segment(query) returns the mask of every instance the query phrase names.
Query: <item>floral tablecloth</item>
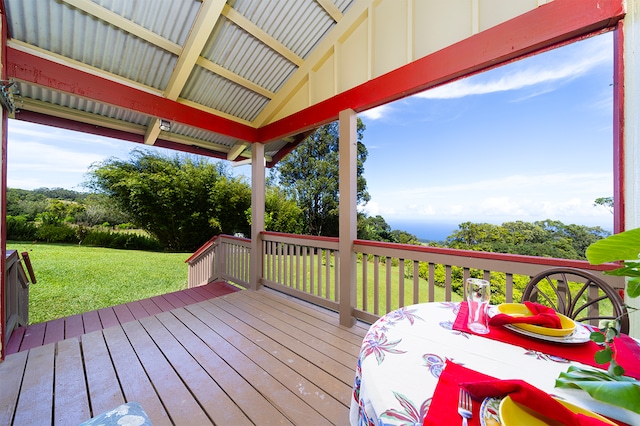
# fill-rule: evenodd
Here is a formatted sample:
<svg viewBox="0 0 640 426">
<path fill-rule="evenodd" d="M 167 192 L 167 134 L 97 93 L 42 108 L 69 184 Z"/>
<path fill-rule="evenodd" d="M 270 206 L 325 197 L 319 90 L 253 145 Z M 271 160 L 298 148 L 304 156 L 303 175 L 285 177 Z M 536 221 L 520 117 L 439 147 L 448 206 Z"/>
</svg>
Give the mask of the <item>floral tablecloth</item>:
<svg viewBox="0 0 640 426">
<path fill-rule="evenodd" d="M 583 365 L 565 359 L 465 332 L 452 330 L 460 304 L 454 302 L 415 304 L 389 313 L 373 324 L 364 339 L 357 365 L 350 411 L 350 425 L 421 425 L 428 410 L 441 372 L 447 359 L 479 372 L 501 379 L 522 379 L 547 392 L 558 395 L 571 402 L 585 406 L 583 396 L 567 390 L 554 388 L 555 378 L 571 364 Z M 580 350 L 580 345 L 575 345 L 575 350 Z"/>
</svg>

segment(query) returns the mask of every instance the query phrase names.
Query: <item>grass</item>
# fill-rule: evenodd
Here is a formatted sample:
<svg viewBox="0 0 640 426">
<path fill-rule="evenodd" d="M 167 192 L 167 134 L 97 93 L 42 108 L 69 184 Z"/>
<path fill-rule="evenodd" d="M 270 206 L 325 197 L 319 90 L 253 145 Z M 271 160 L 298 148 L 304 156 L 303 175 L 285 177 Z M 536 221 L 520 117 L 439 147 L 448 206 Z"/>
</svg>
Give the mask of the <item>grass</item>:
<svg viewBox="0 0 640 426">
<path fill-rule="evenodd" d="M 185 261 L 191 253 L 164 253 L 89 247 L 72 244 L 56 244 L 19 242 L 9 241 L 6 250 L 28 251 L 38 283 L 30 287 L 29 314 L 29 323 L 37 323 L 142 299 L 187 288 L 187 265 Z"/>
<path fill-rule="evenodd" d="M 367 283 L 366 287 L 367 297 L 367 311 L 380 314 L 399 308 L 400 293 L 399 286 L 399 265 L 390 266 L 390 294 L 389 309 L 387 309 L 386 276 L 386 263 L 380 262 L 378 268 L 379 285 L 378 290 L 378 310 L 375 309 L 374 300 L 374 279 L 375 265 L 370 260 L 367 264 Z M 320 296 L 333 300 L 335 296 L 335 268 L 334 257 L 331 255 L 329 276 L 330 288 L 330 294 L 327 293 L 326 276 L 326 258 L 322 259 L 321 274 L 321 289 Z M 358 259 L 356 266 L 356 289 L 357 295 L 356 308 L 363 309 L 362 268 L 362 259 Z M 404 278 L 404 306 L 413 304 L 413 278 Z M 429 286 L 427 280 L 419 278 L 418 291 L 419 299 L 417 303 L 429 302 Z M 444 286 L 434 285 L 434 301 L 447 301 Z M 311 272 L 310 259 L 307 257 L 306 278 L 307 285 L 304 290 L 310 292 Z M 313 260 L 314 265 L 314 295 L 318 295 L 318 281 L 317 258 Z M 281 274 L 284 282 L 285 268 L 287 275 L 286 285 L 295 286 L 295 278 L 293 285 L 291 282 L 289 266 L 282 265 Z M 453 292 L 450 298 L 454 301 L 461 301 L 461 296 Z M 277 271 L 276 276 L 270 278 L 278 282 Z M 304 268 L 301 262 L 300 271 Z"/>
<path fill-rule="evenodd" d="M 379 276 L 379 294 L 378 313 L 384 313 L 396 309 L 400 306 L 399 302 L 400 298 L 399 281 L 399 267 L 391 265 L 391 281 L 390 308 L 387 310 L 386 279 L 386 264 L 380 263 L 378 272 Z M 367 262 L 367 310 L 373 313 L 375 308 L 374 301 L 374 264 L 371 262 Z M 363 300 L 362 281 L 362 261 L 358 259 L 357 266 L 357 306 L 362 307 Z M 404 278 L 404 306 L 413 304 L 413 278 Z M 418 303 L 429 302 L 429 289 L 428 281 L 419 277 L 418 291 L 419 299 Z M 444 287 L 434 285 L 434 301 L 446 301 L 446 296 Z M 451 297 L 452 301 L 459 301 L 462 299 L 460 295 L 452 292 Z"/>
</svg>

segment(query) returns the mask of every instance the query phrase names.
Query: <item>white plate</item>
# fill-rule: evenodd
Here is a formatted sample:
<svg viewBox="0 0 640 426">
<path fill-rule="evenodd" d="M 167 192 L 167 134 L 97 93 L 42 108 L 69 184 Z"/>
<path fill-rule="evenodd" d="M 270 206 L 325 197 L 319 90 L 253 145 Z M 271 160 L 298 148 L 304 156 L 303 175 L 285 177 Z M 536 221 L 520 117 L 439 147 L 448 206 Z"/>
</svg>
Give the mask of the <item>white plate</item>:
<svg viewBox="0 0 640 426">
<path fill-rule="evenodd" d="M 505 328 L 520 334 L 530 337 L 555 343 L 574 344 L 582 344 L 590 341 L 590 337 L 591 331 L 586 327 L 580 323 L 576 323 L 576 328 L 573 333 L 566 336 L 549 336 L 536 333 L 508 324 L 504 325 Z M 494 306 L 492 306 L 489 311 L 489 316 L 491 317 L 497 314 L 499 310 Z"/>
<path fill-rule="evenodd" d="M 576 328 L 573 333 L 567 336 L 549 336 L 531 332 L 509 324 L 505 325 L 504 327 L 517 333 L 542 340 L 558 343 L 573 344 L 579 344 L 589 342 L 591 332 L 584 326 L 576 322 Z"/>
</svg>

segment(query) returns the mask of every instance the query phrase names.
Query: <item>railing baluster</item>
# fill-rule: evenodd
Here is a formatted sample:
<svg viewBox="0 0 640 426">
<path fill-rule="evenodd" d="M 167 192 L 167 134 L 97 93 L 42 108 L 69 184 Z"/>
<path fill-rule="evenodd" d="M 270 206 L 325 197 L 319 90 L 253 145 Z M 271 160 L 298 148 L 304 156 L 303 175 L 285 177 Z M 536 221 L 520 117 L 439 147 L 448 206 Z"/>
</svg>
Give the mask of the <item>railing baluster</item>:
<svg viewBox="0 0 640 426">
<path fill-rule="evenodd" d="M 333 301 L 339 301 L 339 282 L 340 262 L 341 260 L 339 251 L 334 251 L 334 281 L 332 286 L 333 296 Z M 354 283 L 348 285 L 356 285 Z"/>
<path fill-rule="evenodd" d="M 380 304 L 379 297 L 379 256 L 375 255 L 374 258 L 374 314 L 379 316 L 379 308 Z"/>
<path fill-rule="evenodd" d="M 317 263 L 317 295 L 321 297 L 322 291 L 322 286 L 323 282 L 322 275 L 322 261 L 324 253 L 325 250 L 321 249 L 318 250 Z"/>
<path fill-rule="evenodd" d="M 310 273 L 310 287 L 309 292 L 310 294 L 314 294 L 315 290 L 315 277 L 314 258 L 315 250 L 317 250 L 313 247 L 310 247 L 309 261 Z"/>
<path fill-rule="evenodd" d="M 405 297 L 404 278 L 404 259 L 399 259 L 398 269 L 399 289 L 399 297 L 398 304 L 399 302 L 399 307 L 404 307 L 405 305 L 404 301 Z"/>
<path fill-rule="evenodd" d="M 386 312 L 391 311 L 391 298 L 392 300 L 391 293 L 391 258 L 387 256 L 385 259 L 385 267 L 386 279 L 385 288 L 386 308 Z"/>
<path fill-rule="evenodd" d="M 414 260 L 413 263 L 413 304 L 415 304 L 419 303 L 420 295 L 419 288 L 420 284 L 419 279 L 420 279 L 419 274 L 419 262 Z"/>
<path fill-rule="evenodd" d="M 452 269 L 450 265 L 445 265 L 445 297 L 447 300 L 451 300 L 452 290 Z"/>
<path fill-rule="evenodd" d="M 362 307 L 363 311 L 368 312 L 368 257 L 365 252 L 362 256 Z"/>
<path fill-rule="evenodd" d="M 429 261 L 428 266 L 428 276 L 429 298 L 429 302 L 434 302 L 435 300 L 435 265 Z"/>
<path fill-rule="evenodd" d="M 505 298 L 507 303 L 512 303 L 513 301 L 513 274 L 509 273 L 505 273 Z"/>
</svg>

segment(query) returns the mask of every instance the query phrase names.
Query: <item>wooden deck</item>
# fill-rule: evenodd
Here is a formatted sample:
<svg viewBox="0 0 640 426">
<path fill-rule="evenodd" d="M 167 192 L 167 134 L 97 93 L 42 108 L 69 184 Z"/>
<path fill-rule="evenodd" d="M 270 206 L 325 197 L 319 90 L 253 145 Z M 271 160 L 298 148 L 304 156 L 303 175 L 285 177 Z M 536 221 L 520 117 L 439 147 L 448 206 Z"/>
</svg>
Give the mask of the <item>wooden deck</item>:
<svg viewBox="0 0 640 426">
<path fill-rule="evenodd" d="M 174 424 L 196 425 L 293 424 L 318 425 L 329 424 L 346 425 L 356 364 L 361 342 L 369 325 L 359 323 L 350 329 L 339 326 L 337 314 L 268 289 L 256 291 L 246 290 L 196 303 L 110 327 L 10 355 L 0 365 L 0 424 L 31 425 L 57 424 L 74 425 L 128 401 L 139 401 L 155 425 Z"/>
<path fill-rule="evenodd" d="M 66 339 L 80 336 L 98 330 L 136 320 L 187 305 L 239 291 L 239 289 L 225 282 L 218 281 L 202 286 L 161 295 L 150 298 L 79 314 L 50 321 L 17 328 L 12 334 L 6 349 L 6 355 Z"/>
</svg>

